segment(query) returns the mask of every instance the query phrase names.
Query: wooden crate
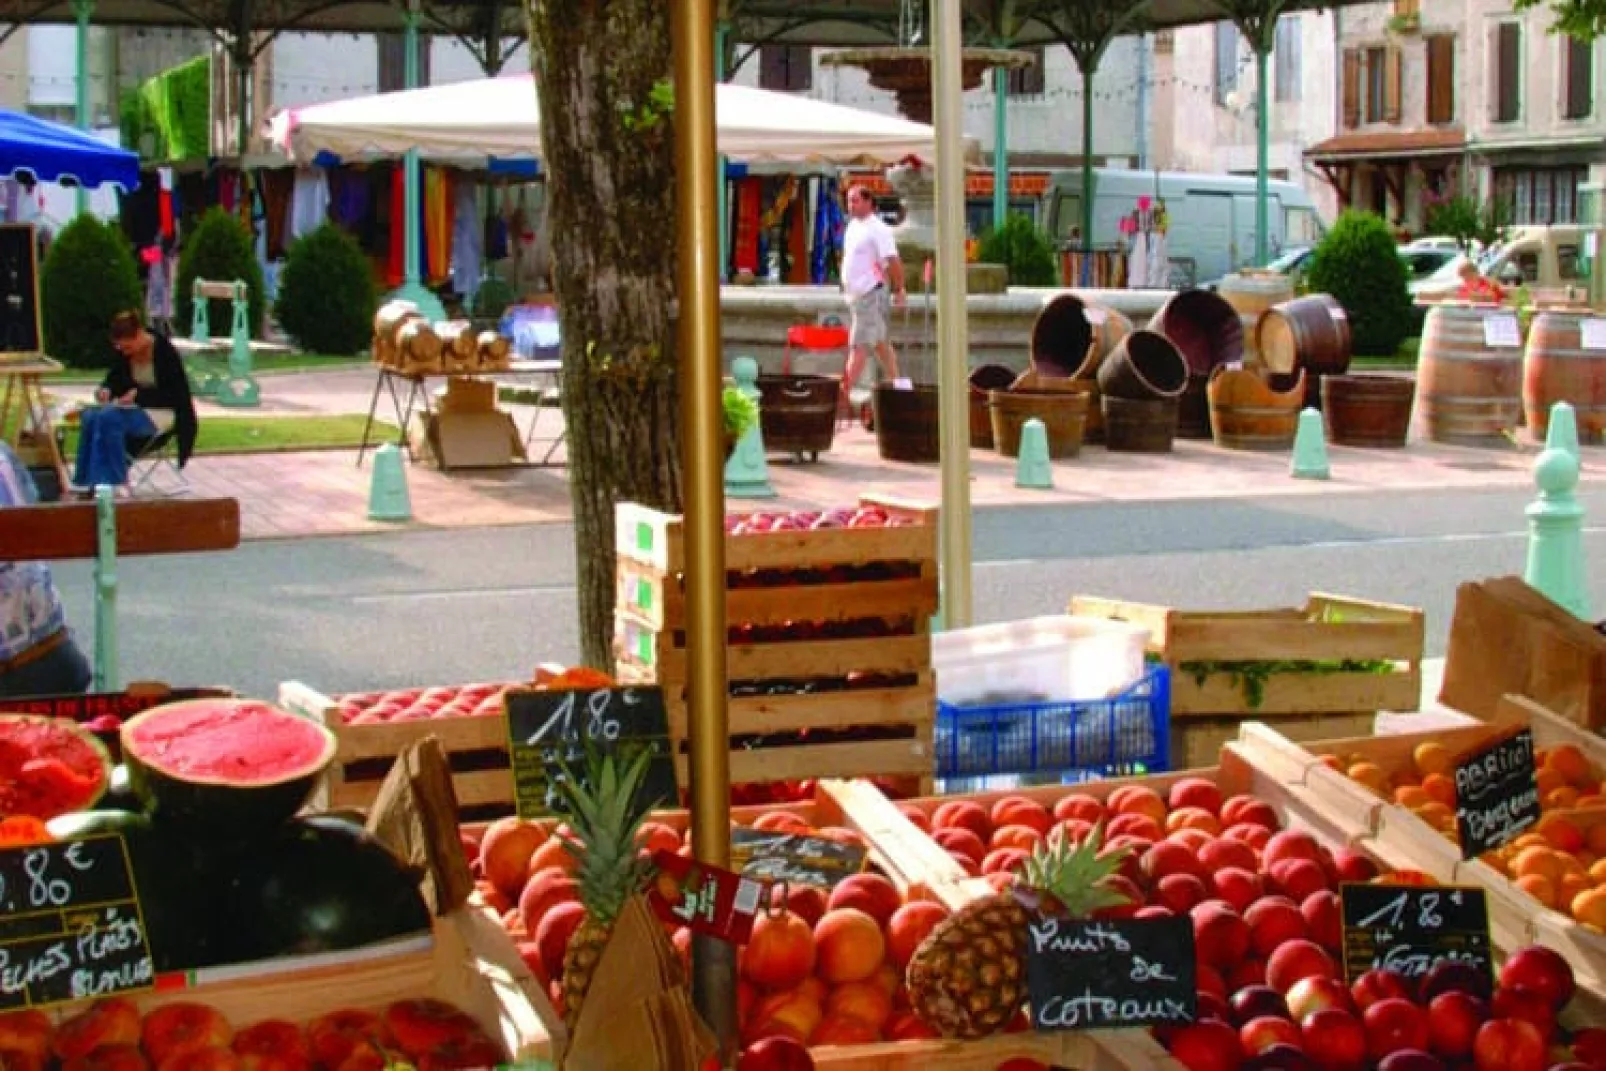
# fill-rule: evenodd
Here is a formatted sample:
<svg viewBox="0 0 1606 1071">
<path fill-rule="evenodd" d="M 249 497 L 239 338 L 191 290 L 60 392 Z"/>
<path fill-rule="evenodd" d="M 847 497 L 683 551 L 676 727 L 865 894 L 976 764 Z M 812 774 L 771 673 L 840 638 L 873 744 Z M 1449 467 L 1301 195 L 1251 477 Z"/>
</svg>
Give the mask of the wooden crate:
<svg viewBox="0 0 1606 1071">
<path fill-rule="evenodd" d="M 1419 709 L 1425 616 L 1417 609 L 1316 592 L 1303 608 L 1240 612 L 1200 612 L 1087 596 L 1074 597 L 1069 607 L 1072 614 L 1130 621 L 1150 629 L 1149 651 L 1172 668 L 1172 717 L 1227 716 L 1279 719 L 1315 714 L 1360 714 L 1388 710 L 1409 711 Z M 1196 663 L 1261 662 L 1341 662 L 1345 661 L 1394 662 L 1395 671 L 1274 672 L 1265 681 L 1260 702 L 1251 705 L 1241 680 L 1231 672 L 1209 672 L 1201 678 L 1186 665 Z"/>
<path fill-rule="evenodd" d="M 1244 722 L 1240 716 L 1195 716 L 1172 720 L 1170 731 L 1172 764 L 1183 769 L 1211 765 L 1223 746 L 1238 739 Z M 1371 733 L 1376 716 L 1372 713 L 1295 715 L 1277 719 L 1272 722 L 1285 737 L 1296 742 L 1318 742 L 1356 737 Z"/>
<path fill-rule="evenodd" d="M 729 707 L 733 783 L 876 775 L 932 776 L 935 705 L 929 621 L 938 604 L 935 508 L 866 496 L 859 505 L 880 507 L 903 523 L 895 527 L 795 530 L 730 536 L 726 539 Z M 681 784 L 688 782 L 687 652 L 683 533 L 680 517 L 624 503 L 617 512 L 618 547 L 615 655 L 619 680 L 662 685 Z M 861 687 L 801 690 L 809 682 L 848 682 L 858 677 Z M 874 738 L 847 740 L 818 737 L 851 728 Z M 799 691 L 764 695 L 778 682 L 799 682 Z M 788 574 L 790 583 L 756 574 Z"/>
<path fill-rule="evenodd" d="M 159 978 L 157 990 L 130 995 L 143 1012 L 179 1001 L 200 1001 L 220 1011 L 238 1029 L 272 1017 L 302 1024 L 340 1008 L 376 1009 L 400 999 L 432 997 L 450 1002 L 472 1016 L 489 1035 L 501 1043 L 511 1060 L 556 1059 L 564 1036 L 561 1019 L 554 1014 L 540 984 L 519 957 L 510 939 L 490 915 L 472 906 L 436 919 L 433 938 L 404 939 L 358 951 L 286 958 L 254 964 L 204 970 Z M 58 1022 L 83 1009 L 82 1002 L 48 1009 Z"/>
<path fill-rule="evenodd" d="M 447 717 L 426 720 L 356 725 L 342 723 L 339 712 L 340 696 L 329 696 L 304 683 L 292 681 L 281 683 L 277 702 L 283 709 L 320 721 L 335 734 L 339 749 L 313 805 L 320 809 L 366 809 L 372 802 L 397 755 L 428 736 L 438 737 L 453 768 L 453 785 L 463 816 L 513 813 L 514 786 L 510 765 L 506 716 Z"/>
</svg>

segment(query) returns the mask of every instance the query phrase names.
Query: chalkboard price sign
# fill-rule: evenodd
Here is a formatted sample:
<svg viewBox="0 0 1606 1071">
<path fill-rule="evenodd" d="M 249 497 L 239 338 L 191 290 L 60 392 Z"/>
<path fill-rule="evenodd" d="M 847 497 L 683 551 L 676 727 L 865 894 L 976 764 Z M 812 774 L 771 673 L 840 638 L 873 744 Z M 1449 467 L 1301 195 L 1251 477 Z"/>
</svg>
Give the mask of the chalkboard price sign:
<svg viewBox="0 0 1606 1071">
<path fill-rule="evenodd" d="M 577 771 L 584 763 L 584 740 L 606 748 L 626 739 L 648 744 L 654 755 L 642 791 L 644 802 L 673 807 L 679 800 L 662 688 L 647 686 L 600 689 L 539 690 L 512 689 L 505 696 L 517 814 L 525 819 L 549 816 L 561 809 L 561 797 L 555 785 L 562 779 L 564 764 Z"/>
<path fill-rule="evenodd" d="M 1045 916 L 1028 923 L 1027 979 L 1034 1024 L 1040 1030 L 1080 1030 L 1147 1026 L 1192 1022 L 1198 1013 L 1193 929 L 1188 917 L 1094 921 Z"/>
<path fill-rule="evenodd" d="M 1478 752 L 1457 766 L 1455 773 L 1458 825 L 1463 859 L 1474 859 L 1512 840 L 1537 823 L 1540 817 L 1540 802 L 1536 776 L 1532 730 L 1524 729 Z"/>
<path fill-rule="evenodd" d="M 1431 887 L 1384 884 L 1343 884 L 1341 891 L 1345 973 L 1351 982 L 1372 969 L 1390 969 L 1410 978 L 1422 975 L 1442 961 L 1462 961 L 1492 972 L 1492 955 L 1485 893 L 1481 888 L 1458 886 Z"/>
<path fill-rule="evenodd" d="M 153 987 L 156 972 L 146 942 L 139 900 L 121 836 L 104 836 L 0 851 L 0 1011 L 30 1008 Z"/>
<path fill-rule="evenodd" d="M 863 871 L 867 854 L 863 848 L 820 837 L 740 827 L 732 830 L 731 863 L 743 876 L 772 883 L 785 882 L 790 885 L 806 885 L 830 889 L 846 878 Z"/>
</svg>

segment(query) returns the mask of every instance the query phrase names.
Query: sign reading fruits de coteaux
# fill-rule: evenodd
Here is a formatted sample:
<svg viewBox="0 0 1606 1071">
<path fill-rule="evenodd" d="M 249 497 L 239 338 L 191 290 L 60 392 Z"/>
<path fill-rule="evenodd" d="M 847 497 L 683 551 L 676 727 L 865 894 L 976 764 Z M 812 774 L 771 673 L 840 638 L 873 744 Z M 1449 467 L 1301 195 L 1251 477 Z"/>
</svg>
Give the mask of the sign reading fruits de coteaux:
<svg viewBox="0 0 1606 1071">
<path fill-rule="evenodd" d="M 647 743 L 654 754 L 641 792 L 645 803 L 661 807 L 678 805 L 679 798 L 662 689 L 653 685 L 597 689 L 511 689 L 505 695 L 517 813 L 523 819 L 546 817 L 558 811 L 561 801 L 554 782 L 561 777 L 564 764 L 577 769 L 583 760 L 582 741 L 589 739 L 604 748 L 626 739 Z"/>
<path fill-rule="evenodd" d="M 1344 967 L 1351 983 L 1371 969 L 1389 969 L 1409 978 L 1420 977 L 1442 961 L 1464 962 L 1485 973 L 1493 971 L 1486 896 L 1481 888 L 1458 886 L 1431 887 L 1384 884 L 1345 884 L 1341 886 Z"/>
<path fill-rule="evenodd" d="M 1189 918 L 1090 920 L 1043 916 L 1027 924 L 1027 980 L 1034 1025 L 1040 1030 L 1080 1030 L 1188 1023 L 1197 1016 L 1197 993 L 1193 931 Z"/>
<path fill-rule="evenodd" d="M 1532 730 L 1523 729 L 1472 755 L 1455 768 L 1458 831 L 1463 858 L 1472 860 L 1514 839 L 1540 820 L 1540 806 Z"/>
<path fill-rule="evenodd" d="M 140 904 L 122 837 L 108 836 L 0 850 L 0 1011 L 31 1008 L 153 987 L 156 972 L 146 942 Z"/>
</svg>

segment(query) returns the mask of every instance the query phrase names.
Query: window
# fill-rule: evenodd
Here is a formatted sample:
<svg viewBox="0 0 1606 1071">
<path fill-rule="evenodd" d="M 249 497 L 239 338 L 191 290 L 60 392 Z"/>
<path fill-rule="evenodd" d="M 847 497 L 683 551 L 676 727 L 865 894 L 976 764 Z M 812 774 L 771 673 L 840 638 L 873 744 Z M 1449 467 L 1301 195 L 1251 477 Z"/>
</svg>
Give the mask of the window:
<svg viewBox="0 0 1606 1071">
<path fill-rule="evenodd" d="M 1495 25 L 1491 30 L 1490 113 L 1493 122 L 1516 122 L 1521 116 L 1520 86 L 1521 26 L 1514 22 L 1502 22 Z"/>
<path fill-rule="evenodd" d="M 1040 96 L 1044 94 L 1046 86 L 1046 50 L 1042 47 L 1024 50 L 1033 57 L 1030 66 L 1009 71 L 1007 81 L 1007 95 L 1012 96 Z"/>
<path fill-rule="evenodd" d="M 1578 243 L 1557 244 L 1556 253 L 1558 274 L 1561 279 L 1573 281 L 1588 279 L 1583 267 L 1582 251 Z"/>
<path fill-rule="evenodd" d="M 1386 50 L 1379 47 L 1366 49 L 1364 61 L 1365 79 L 1365 99 L 1364 120 L 1369 123 L 1383 122 L 1386 110 Z"/>
<path fill-rule="evenodd" d="M 1510 211 L 1510 222 L 1515 225 L 1569 224 L 1578 222 L 1578 186 L 1587 180 L 1587 168 L 1582 166 L 1561 166 L 1546 168 L 1500 168 L 1493 173 L 1496 196 L 1506 203 Z"/>
<path fill-rule="evenodd" d="M 1427 70 L 1427 87 L 1426 120 L 1431 125 L 1445 125 L 1455 122 L 1455 39 L 1453 35 L 1433 35 L 1426 38 Z"/>
<path fill-rule="evenodd" d="M 762 89 L 775 91 L 800 92 L 809 90 L 812 86 L 812 48 L 808 46 L 786 45 L 763 45 L 760 50 L 759 84 Z"/>
<path fill-rule="evenodd" d="M 405 35 L 398 33 L 377 34 L 378 58 L 378 91 L 382 93 L 397 91 L 407 88 L 405 76 L 406 51 L 405 46 Z M 427 86 L 430 82 L 431 37 L 421 33 L 418 38 L 418 86 Z"/>
<path fill-rule="evenodd" d="M 1357 49 L 1346 49 L 1342 56 L 1342 121 L 1345 128 L 1352 129 L 1360 124 L 1360 100 L 1361 52 Z"/>
<path fill-rule="evenodd" d="M 1562 105 L 1563 118 L 1571 120 L 1588 118 L 1592 114 L 1593 64 L 1594 43 L 1581 41 L 1567 36 L 1563 43 L 1565 76 Z"/>
<path fill-rule="evenodd" d="M 1393 11 L 1396 17 L 1406 18 L 1420 15 L 1420 0 L 1394 0 Z"/>
<path fill-rule="evenodd" d="M 1228 20 L 1215 23 L 1215 62 L 1214 101 L 1219 106 L 1226 105 L 1228 96 L 1236 89 L 1239 63 L 1239 35 L 1236 25 Z"/>
<path fill-rule="evenodd" d="M 1301 19 L 1296 15 L 1283 15 L 1278 20 L 1275 33 L 1273 57 L 1274 67 L 1274 99 L 1279 102 L 1296 102 L 1301 99 L 1302 55 Z"/>
</svg>

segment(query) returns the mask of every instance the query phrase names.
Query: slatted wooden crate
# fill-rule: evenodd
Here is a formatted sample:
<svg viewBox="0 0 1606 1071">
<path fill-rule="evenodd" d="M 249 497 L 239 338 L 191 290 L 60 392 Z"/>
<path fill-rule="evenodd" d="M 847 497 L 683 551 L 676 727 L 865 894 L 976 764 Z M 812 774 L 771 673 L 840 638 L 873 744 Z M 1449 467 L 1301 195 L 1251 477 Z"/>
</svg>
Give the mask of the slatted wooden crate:
<svg viewBox="0 0 1606 1071">
<path fill-rule="evenodd" d="M 1171 667 L 1172 750 L 1176 766 L 1208 765 L 1245 718 L 1269 721 L 1292 739 L 1308 741 L 1358 736 L 1371 731 L 1371 720 L 1379 710 L 1417 710 L 1422 684 L 1420 667 L 1424 645 L 1424 615 L 1418 609 L 1316 592 L 1303 607 L 1241 612 L 1191 611 L 1092 596 L 1076 596 L 1069 605 L 1072 614 L 1130 621 L 1150 629 L 1149 654 Z"/>
<path fill-rule="evenodd" d="M 866 496 L 859 505 L 883 510 L 896 525 L 774 531 L 726 536 L 729 709 L 733 783 L 876 775 L 931 777 L 935 699 L 929 621 L 937 606 L 937 537 L 934 507 Z M 620 681 L 663 686 L 682 784 L 688 775 L 687 652 L 683 533 L 680 518 L 628 503 L 618 507 L 617 604 L 614 649 Z"/>
</svg>

